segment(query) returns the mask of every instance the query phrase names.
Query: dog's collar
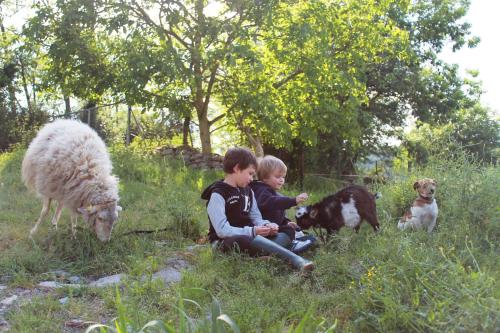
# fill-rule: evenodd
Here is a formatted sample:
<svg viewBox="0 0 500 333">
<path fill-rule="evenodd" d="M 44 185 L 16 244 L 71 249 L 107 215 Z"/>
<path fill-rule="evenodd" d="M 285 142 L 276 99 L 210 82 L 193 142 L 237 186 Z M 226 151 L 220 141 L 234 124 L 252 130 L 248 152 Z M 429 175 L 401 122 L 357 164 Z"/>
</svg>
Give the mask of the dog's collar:
<svg viewBox="0 0 500 333">
<path fill-rule="evenodd" d="M 432 197 L 426 197 L 419 194 L 419 197 L 424 200 L 429 202 L 429 203 L 433 201 L 435 199 Z"/>
</svg>

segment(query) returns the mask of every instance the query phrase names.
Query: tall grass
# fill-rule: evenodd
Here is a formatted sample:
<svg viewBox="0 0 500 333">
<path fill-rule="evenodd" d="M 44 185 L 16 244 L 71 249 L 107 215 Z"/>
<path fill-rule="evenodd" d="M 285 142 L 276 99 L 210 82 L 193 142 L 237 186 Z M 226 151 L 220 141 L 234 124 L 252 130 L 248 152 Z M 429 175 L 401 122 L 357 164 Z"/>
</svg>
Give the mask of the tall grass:
<svg viewBox="0 0 500 333">
<path fill-rule="evenodd" d="M 124 208 L 109 244 L 101 244 L 85 226 L 78 230 L 76 241 L 70 239 L 68 216 L 63 214 L 59 231 L 52 231 L 47 220 L 31 243 L 26 237 L 41 208 L 40 202 L 25 190 L 18 175 L 23 151 L 0 155 L 0 278 L 12 287 L 28 287 L 45 278 L 50 270 L 63 269 L 88 279 L 117 272 L 129 274 L 121 288 L 119 298 L 114 289 L 94 290 L 85 288 L 75 293 L 63 290 L 56 296 L 36 298 L 16 311 L 6 314 L 15 332 L 60 331 L 67 316 L 93 321 L 105 320 L 109 331 L 118 329 L 111 319 L 116 316 L 120 329 L 154 331 L 152 324 L 161 322 L 177 332 L 209 331 L 214 319 L 225 314 L 235 325 L 218 322 L 226 331 L 257 332 L 320 332 L 333 331 L 360 332 L 439 332 L 452 331 L 475 332 L 497 332 L 500 328 L 499 220 L 500 168 L 492 166 L 483 166 L 463 155 L 431 157 L 426 167 L 398 173 L 387 184 L 379 184 L 377 189 L 384 196 L 376 203 L 382 230 L 376 235 L 366 223 L 358 234 L 345 228 L 326 243 L 304 255 L 316 263 L 316 270 L 309 276 L 301 275 L 278 259 L 260 260 L 243 255 L 214 253 L 207 246 L 186 257 L 193 267 L 183 273 L 181 283 L 169 286 L 143 278 L 156 272 L 174 252 L 185 254 L 185 247 L 207 232 L 205 204 L 199 197 L 203 188 L 220 177 L 221 173 L 190 170 L 181 163 L 116 147 L 112 152 L 114 168 L 120 179 L 121 204 Z M 431 235 L 424 232 L 400 232 L 396 227 L 398 218 L 414 199 L 413 182 L 422 177 L 435 178 L 438 183 L 437 200 L 439 207 L 438 227 Z M 312 181 L 305 184 L 313 202 L 339 189 L 335 183 L 318 185 Z M 70 294 L 68 306 L 59 304 L 56 297 Z M 148 234 L 125 234 L 134 230 L 163 230 Z M 215 299 L 219 306 L 219 316 L 209 315 Z M 290 185 L 284 193 L 295 196 L 300 189 Z M 195 293 L 201 288 L 207 293 Z M 143 327 L 150 322 L 151 328 Z"/>
</svg>

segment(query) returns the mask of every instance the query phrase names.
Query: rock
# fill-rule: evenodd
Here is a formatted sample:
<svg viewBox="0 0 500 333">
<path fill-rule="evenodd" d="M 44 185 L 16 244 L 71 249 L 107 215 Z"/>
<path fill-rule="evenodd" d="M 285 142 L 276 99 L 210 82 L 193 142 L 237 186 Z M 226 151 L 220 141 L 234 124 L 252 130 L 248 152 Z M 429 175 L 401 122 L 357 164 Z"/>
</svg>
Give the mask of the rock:
<svg viewBox="0 0 500 333">
<path fill-rule="evenodd" d="M 189 267 L 189 263 L 185 260 L 178 258 L 172 258 L 168 260 L 167 261 L 166 265 L 167 263 L 168 268 L 176 268 L 177 270 L 182 269 Z"/>
<path fill-rule="evenodd" d="M 162 279 L 165 284 L 168 284 L 180 281 L 182 276 L 180 271 L 174 268 L 169 267 L 169 268 L 164 269 L 153 274 L 152 277 L 153 280 L 160 279 Z"/>
<path fill-rule="evenodd" d="M 55 271 L 50 271 L 49 274 L 50 275 L 56 278 L 60 278 L 64 279 L 69 276 L 71 274 L 63 270 L 53 270 Z"/>
<path fill-rule="evenodd" d="M 39 287 L 44 288 L 54 289 L 59 288 L 61 287 L 61 283 L 54 281 L 43 281 L 38 284 Z"/>
<path fill-rule="evenodd" d="M 66 287 L 75 288 L 79 288 L 82 286 L 79 284 L 70 284 L 60 283 L 56 281 L 41 281 L 37 286 L 41 288 L 52 289 L 56 289 Z"/>
<path fill-rule="evenodd" d="M 203 248 L 207 246 L 206 244 L 194 244 L 196 245 L 191 245 L 186 247 L 186 250 L 190 252 L 192 252 L 200 248 Z"/>
<path fill-rule="evenodd" d="M 6 321 L 2 318 L 0 318 L 0 332 L 7 331 L 8 331 L 9 327 L 9 325 L 7 321 Z"/>
<path fill-rule="evenodd" d="M 117 274 L 110 276 L 104 277 L 90 283 L 89 286 L 94 287 L 105 287 L 115 285 L 120 283 L 122 278 L 126 275 L 122 274 Z"/>
<path fill-rule="evenodd" d="M 18 298 L 18 296 L 17 295 L 13 295 L 9 297 L 4 299 L 0 302 L 0 306 L 1 305 L 5 307 L 12 305 Z"/>
<path fill-rule="evenodd" d="M 70 283 L 74 284 L 78 284 L 82 282 L 82 278 L 78 276 L 71 276 L 67 279 Z"/>
<path fill-rule="evenodd" d="M 59 303 L 63 305 L 67 304 L 69 300 L 69 297 L 64 297 L 60 299 L 59 298 Z"/>
<path fill-rule="evenodd" d="M 7 286 L 3 285 L 0 285 L 0 291 L 7 289 Z"/>
</svg>

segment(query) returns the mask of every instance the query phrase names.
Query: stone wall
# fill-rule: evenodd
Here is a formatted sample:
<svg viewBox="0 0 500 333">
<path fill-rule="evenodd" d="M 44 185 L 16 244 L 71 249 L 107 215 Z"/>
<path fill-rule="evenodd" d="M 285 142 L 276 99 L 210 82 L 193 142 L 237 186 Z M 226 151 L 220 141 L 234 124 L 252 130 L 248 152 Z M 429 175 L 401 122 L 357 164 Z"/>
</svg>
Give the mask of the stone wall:
<svg viewBox="0 0 500 333">
<path fill-rule="evenodd" d="M 188 166 L 195 168 L 204 169 L 222 169 L 223 156 L 216 154 L 203 154 L 198 150 L 194 148 L 187 146 L 180 146 L 176 147 L 168 146 L 164 146 L 162 147 L 158 147 L 155 149 L 155 153 L 165 156 L 174 158 L 178 158 L 183 159 L 184 163 Z"/>
</svg>

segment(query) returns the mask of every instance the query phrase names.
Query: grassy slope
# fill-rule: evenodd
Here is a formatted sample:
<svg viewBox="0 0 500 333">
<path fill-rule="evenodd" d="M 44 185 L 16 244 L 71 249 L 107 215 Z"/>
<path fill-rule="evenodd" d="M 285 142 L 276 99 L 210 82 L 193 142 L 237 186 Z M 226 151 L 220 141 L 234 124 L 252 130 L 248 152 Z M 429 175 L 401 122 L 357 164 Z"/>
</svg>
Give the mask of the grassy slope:
<svg viewBox="0 0 500 333">
<path fill-rule="evenodd" d="M 79 230 L 76 241 L 70 241 L 69 218 L 63 213 L 58 232 L 51 231 L 47 220 L 33 242 L 26 237 L 41 208 L 40 202 L 25 190 L 19 175 L 22 151 L 0 155 L 0 275 L 9 279 L 9 285 L 28 287 L 49 277 L 47 272 L 59 268 L 88 278 L 123 271 L 131 275 L 121 293 L 121 303 L 117 302 L 114 290 L 62 290 L 51 296 L 38 299 L 7 315 L 14 331 L 35 332 L 60 331 L 65 320 L 76 317 L 96 321 L 116 315 L 118 306 L 130 322 L 141 325 L 154 318 L 179 325 L 176 306 L 180 297 L 196 300 L 205 311 L 186 305 L 190 318 L 204 318 L 211 303 L 208 293 L 218 299 L 223 309 L 238 325 L 243 332 L 262 331 L 280 332 L 297 324 L 310 309 L 308 332 L 337 323 L 337 329 L 344 331 L 494 331 L 499 329 L 500 296 L 498 258 L 500 173 L 498 168 L 480 168 L 464 161 L 433 161 L 427 169 L 404 175 L 379 188 L 383 195 L 377 206 L 383 230 L 376 236 L 366 224 L 358 235 L 345 228 L 328 243 L 307 256 L 315 260 L 317 268 L 311 276 L 302 276 L 277 259 L 269 261 L 251 259 L 245 256 L 213 254 L 207 247 L 188 257 L 194 268 L 185 273 L 180 284 L 166 288 L 157 282 L 139 282 L 140 275 L 154 272 L 175 252 L 182 251 L 207 230 L 204 202 L 199 199 L 200 190 L 222 175 L 216 173 L 188 170 L 176 163 L 116 150 L 113 154 L 114 167 L 121 180 L 121 201 L 124 211 L 109 244 L 101 244 L 84 228 Z M 413 197 L 412 185 L 414 180 L 423 176 L 438 179 L 439 229 L 431 235 L 421 232 L 400 233 L 396 229 L 396 218 Z M 319 191 L 317 186 L 306 189 L 312 194 L 312 202 L 336 189 L 324 183 Z M 136 229 L 166 228 L 170 230 L 154 234 L 122 236 L 124 232 Z M 71 301 L 62 306 L 56 299 L 68 294 Z M 287 194 L 299 193 L 292 188 Z"/>
</svg>

